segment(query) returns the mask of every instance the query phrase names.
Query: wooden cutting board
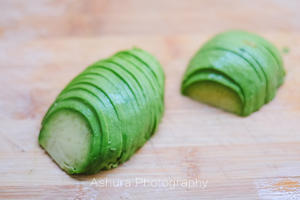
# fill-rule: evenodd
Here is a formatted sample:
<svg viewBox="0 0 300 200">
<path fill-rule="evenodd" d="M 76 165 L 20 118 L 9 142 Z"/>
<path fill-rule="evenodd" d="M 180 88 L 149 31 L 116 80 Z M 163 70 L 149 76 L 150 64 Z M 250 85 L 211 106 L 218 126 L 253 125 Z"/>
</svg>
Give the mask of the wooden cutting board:
<svg viewBox="0 0 300 200">
<path fill-rule="evenodd" d="M 0 199 L 300 199 L 300 29 L 300 16 L 297 10 L 300 6 L 299 1 L 260 1 L 256 4 L 252 1 L 150 1 L 80 1 L 72 3 L 68 1 L 26 1 L 22 2 L 6 0 L 0 3 L 1 16 L 0 27 Z M 159 59 L 166 73 L 165 115 L 157 133 L 129 161 L 117 168 L 90 176 L 69 176 L 60 169 L 39 146 L 37 140 L 42 117 L 58 93 L 71 79 L 88 65 L 115 52 L 133 46 L 138 46 L 151 52 Z M 284 85 L 280 88 L 275 99 L 259 111 L 245 119 L 193 101 L 180 95 L 179 89 L 182 76 L 189 59 L 202 43 L 214 34 L 228 28 L 242 28 L 257 32 L 276 44 L 280 50 L 285 49 L 284 58 L 287 75 Z"/>
</svg>

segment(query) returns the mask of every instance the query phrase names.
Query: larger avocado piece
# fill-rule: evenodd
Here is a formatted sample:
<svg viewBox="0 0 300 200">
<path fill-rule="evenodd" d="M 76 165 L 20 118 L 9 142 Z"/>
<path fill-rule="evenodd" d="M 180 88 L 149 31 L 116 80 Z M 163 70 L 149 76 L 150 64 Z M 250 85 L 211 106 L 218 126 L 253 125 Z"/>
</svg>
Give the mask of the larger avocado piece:
<svg viewBox="0 0 300 200">
<path fill-rule="evenodd" d="M 261 108 L 265 104 L 272 100 L 275 96 L 278 88 L 283 83 L 285 72 L 281 56 L 275 46 L 263 38 L 255 34 L 244 31 L 233 30 L 218 34 L 205 43 L 196 53 L 190 61 L 182 80 L 181 90 L 182 94 L 193 99 L 236 114 L 242 116 L 247 116 Z"/>
<path fill-rule="evenodd" d="M 114 168 L 128 160 L 153 134 L 156 131 L 163 114 L 164 106 L 164 86 L 165 76 L 162 68 L 158 61 L 151 55 L 142 49 L 134 48 L 119 52 L 112 56 L 106 59 L 98 61 L 88 67 L 71 81 L 61 92 L 48 110 L 43 119 L 39 137 L 39 143 L 56 163 L 61 168 L 69 174 L 92 174 L 102 170 Z"/>
</svg>

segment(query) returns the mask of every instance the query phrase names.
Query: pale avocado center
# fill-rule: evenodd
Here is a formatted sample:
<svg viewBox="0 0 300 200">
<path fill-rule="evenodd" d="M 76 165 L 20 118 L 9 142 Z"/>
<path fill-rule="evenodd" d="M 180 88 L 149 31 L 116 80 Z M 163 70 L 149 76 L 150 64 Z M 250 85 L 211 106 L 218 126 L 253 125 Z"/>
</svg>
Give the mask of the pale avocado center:
<svg viewBox="0 0 300 200">
<path fill-rule="evenodd" d="M 88 155 L 90 148 L 91 134 L 89 126 L 86 121 L 86 120 L 82 115 L 75 111 L 69 110 L 60 110 L 53 114 L 49 119 L 47 123 L 43 129 L 43 136 L 40 142 L 41 144 L 49 154 L 61 168 L 67 171 L 73 171 L 75 172 L 79 170 L 84 166 L 87 161 Z"/>
<path fill-rule="evenodd" d="M 186 95 L 197 101 L 199 101 L 210 105 L 216 107 L 223 109 L 227 111 L 239 114 L 243 113 L 242 112 L 242 104 L 241 100 L 239 96 L 235 91 L 230 88 L 216 82 L 212 81 L 200 81 L 202 82 L 197 82 L 189 86 L 186 90 Z"/>
</svg>

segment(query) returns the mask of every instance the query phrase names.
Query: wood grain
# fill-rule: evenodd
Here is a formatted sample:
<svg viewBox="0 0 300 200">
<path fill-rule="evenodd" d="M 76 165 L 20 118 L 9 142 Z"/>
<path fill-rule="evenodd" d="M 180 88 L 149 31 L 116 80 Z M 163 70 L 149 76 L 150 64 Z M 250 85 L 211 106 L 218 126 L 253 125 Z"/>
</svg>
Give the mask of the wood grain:
<svg viewBox="0 0 300 200">
<path fill-rule="evenodd" d="M 258 1 L 208 0 L 173 1 L 169 0 L 155 1 L 128 0 L 120 1 L 89 1 L 3 0 L 0 4 L 1 15 L 0 24 L 0 199 L 202 199 L 300 199 L 300 67 L 300 24 L 299 1 L 267 0 Z M 38 145 L 37 140 L 41 120 L 45 112 L 60 90 L 77 74 L 92 62 L 110 55 L 114 52 L 137 45 L 151 52 L 161 61 L 167 76 L 166 83 L 166 111 L 158 132 L 133 158 L 118 168 L 91 176 L 71 177 L 60 170 Z M 257 32 L 273 42 L 280 49 L 288 47 L 290 52 L 283 55 L 287 74 L 284 85 L 280 88 L 275 99 L 259 111 L 246 118 L 241 118 L 193 101 L 180 95 L 179 90 L 181 78 L 189 59 L 202 43 L 216 33 L 230 28 L 240 28 Z M 155 185 L 159 182 L 167 183 L 175 179 L 179 182 L 176 186 L 169 184 Z M 184 182 L 199 181 L 195 187 L 187 187 Z M 112 184 L 100 185 L 101 180 Z M 99 186 L 93 184 L 94 177 Z M 145 179 L 146 185 L 140 182 Z M 125 185 L 117 184 L 118 180 Z"/>
</svg>

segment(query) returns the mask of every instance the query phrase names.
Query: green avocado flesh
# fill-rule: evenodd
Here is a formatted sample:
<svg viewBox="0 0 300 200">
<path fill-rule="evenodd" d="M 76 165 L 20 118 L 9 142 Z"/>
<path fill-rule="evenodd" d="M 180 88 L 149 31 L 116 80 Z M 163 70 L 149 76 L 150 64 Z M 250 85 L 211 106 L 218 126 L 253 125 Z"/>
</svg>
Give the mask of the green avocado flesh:
<svg viewBox="0 0 300 200">
<path fill-rule="evenodd" d="M 218 107 L 226 111 L 232 112 L 240 115 L 242 111 L 242 102 L 240 98 L 236 92 L 230 88 L 224 86 L 218 83 L 211 81 L 204 81 L 202 82 L 197 82 L 191 85 L 186 89 L 185 94 L 195 100 L 198 101 L 208 104 L 212 106 Z"/>
<path fill-rule="evenodd" d="M 119 52 L 107 59 L 101 60 L 93 64 L 88 67 L 71 81 L 62 91 L 48 110 L 43 119 L 39 139 L 39 143 L 58 165 L 69 174 L 91 174 L 96 173 L 102 170 L 114 168 L 126 161 L 150 138 L 157 129 L 162 117 L 164 109 L 164 86 L 165 76 L 162 68 L 158 61 L 154 57 L 144 50 L 135 48 Z"/>
<path fill-rule="evenodd" d="M 191 60 L 184 75 L 181 88 L 182 94 L 191 97 L 191 98 L 236 114 L 242 116 L 247 116 L 261 108 L 265 104 L 272 100 L 275 96 L 278 88 L 283 82 L 285 74 L 281 57 L 278 50 L 269 42 L 260 36 L 244 31 L 233 30 L 220 33 L 205 43 L 197 52 Z"/>
<path fill-rule="evenodd" d="M 47 150 L 49 154 L 58 164 L 61 168 L 69 172 L 74 172 L 81 169 L 87 160 L 90 149 L 91 138 L 91 132 L 89 126 L 86 122 L 84 118 L 78 113 L 74 111 L 70 110 L 61 110 L 56 113 L 52 115 L 49 119 L 47 123 L 44 127 L 44 137 L 40 139 L 40 145 Z"/>
</svg>

